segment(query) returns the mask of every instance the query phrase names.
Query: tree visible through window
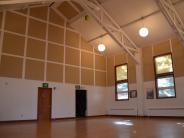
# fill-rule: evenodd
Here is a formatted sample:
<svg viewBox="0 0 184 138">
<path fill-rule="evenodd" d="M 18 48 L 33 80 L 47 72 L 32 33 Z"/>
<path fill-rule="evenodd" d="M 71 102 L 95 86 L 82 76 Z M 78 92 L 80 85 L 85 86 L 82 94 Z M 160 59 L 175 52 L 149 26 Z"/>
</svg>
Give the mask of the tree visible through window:
<svg viewBox="0 0 184 138">
<path fill-rule="evenodd" d="M 115 67 L 115 71 L 116 77 L 115 79 L 116 83 L 115 82 L 116 87 L 115 85 L 116 91 L 116 100 L 127 100 L 129 99 L 128 88 L 128 69 L 127 64 L 122 64 L 124 65 L 119 65 Z"/>
<path fill-rule="evenodd" d="M 157 98 L 171 98 L 176 97 L 175 86 L 175 81 L 173 68 L 172 59 L 172 55 L 170 54 L 165 54 L 167 55 L 158 56 L 154 58 L 155 68 L 156 89 L 157 91 Z"/>
</svg>

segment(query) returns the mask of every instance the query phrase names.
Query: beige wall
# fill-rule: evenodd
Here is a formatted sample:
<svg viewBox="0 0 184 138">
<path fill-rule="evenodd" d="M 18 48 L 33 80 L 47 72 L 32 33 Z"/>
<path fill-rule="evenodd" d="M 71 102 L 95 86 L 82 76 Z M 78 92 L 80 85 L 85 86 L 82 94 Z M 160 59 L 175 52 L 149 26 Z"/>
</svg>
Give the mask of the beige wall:
<svg viewBox="0 0 184 138">
<path fill-rule="evenodd" d="M 22 10 L 14 11 L 7 11 L 0 14 L 0 28 L 2 27 L 1 31 L 2 45 L 1 59 L 0 72 L 0 76 L 26 79 L 35 80 L 69 83 L 76 84 L 89 85 L 106 86 L 106 57 L 94 51 L 94 48 L 85 41 L 78 32 L 68 28 L 66 28 L 65 21 L 56 13 L 52 9 L 45 7 L 34 8 Z"/>
<path fill-rule="evenodd" d="M 172 53 L 173 61 L 174 73 L 175 77 L 180 77 L 184 76 L 184 65 L 183 67 L 184 61 L 184 49 L 181 44 L 179 40 L 175 38 L 171 38 L 171 39 L 158 43 L 148 47 L 144 47 L 142 50 L 143 54 L 143 65 L 144 81 L 154 81 L 155 77 L 154 70 L 154 64 L 153 60 L 154 56 L 162 55 L 163 54 Z"/>
<path fill-rule="evenodd" d="M 123 53 L 122 54 L 114 55 L 116 56 L 111 56 L 107 57 L 107 85 L 110 86 L 114 86 L 115 84 L 115 66 L 118 65 L 124 64 L 128 63 L 128 80 L 129 84 L 137 83 L 136 82 L 136 65 L 135 63 L 127 54 Z"/>
</svg>

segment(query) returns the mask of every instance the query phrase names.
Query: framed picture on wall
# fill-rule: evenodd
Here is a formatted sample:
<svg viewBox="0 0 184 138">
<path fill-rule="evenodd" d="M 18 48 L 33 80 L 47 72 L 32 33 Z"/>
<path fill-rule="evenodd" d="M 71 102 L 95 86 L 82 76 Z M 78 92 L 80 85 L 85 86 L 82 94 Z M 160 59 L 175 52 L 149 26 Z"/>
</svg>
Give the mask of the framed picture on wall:
<svg viewBox="0 0 184 138">
<path fill-rule="evenodd" d="M 146 94 L 147 92 L 147 99 L 154 99 L 154 90 L 152 89 L 147 89 Z"/>
<path fill-rule="evenodd" d="M 137 98 L 137 90 L 130 90 L 130 98 Z"/>
</svg>

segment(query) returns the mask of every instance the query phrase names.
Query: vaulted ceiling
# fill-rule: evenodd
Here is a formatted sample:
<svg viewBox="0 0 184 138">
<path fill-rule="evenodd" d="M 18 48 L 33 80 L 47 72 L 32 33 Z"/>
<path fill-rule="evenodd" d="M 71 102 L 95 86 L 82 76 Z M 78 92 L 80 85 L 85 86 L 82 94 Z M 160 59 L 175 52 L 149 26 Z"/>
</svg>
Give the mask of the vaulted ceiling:
<svg viewBox="0 0 184 138">
<path fill-rule="evenodd" d="M 98 0 L 101 4 L 106 10 L 109 14 L 122 28 L 128 35 L 136 44 L 136 45 L 140 47 L 149 46 L 160 41 L 162 41 L 174 36 L 176 35 L 173 30 L 170 26 L 168 22 L 160 10 L 155 0 Z M 47 1 L 50 6 L 58 11 L 68 22 L 68 26 L 73 28 L 79 31 L 85 39 L 95 47 L 101 42 L 105 44 L 107 47 L 105 54 L 114 54 L 122 50 L 101 27 L 77 2 L 69 1 L 58 0 L 53 3 L 53 1 Z M 173 3 L 182 20 L 184 21 L 184 0 L 172 0 Z M 138 30 L 145 25 L 149 30 L 149 34 L 147 38 L 141 38 L 138 34 Z"/>
<path fill-rule="evenodd" d="M 122 28 L 128 35 L 136 44 L 136 45 L 140 47 L 149 46 L 153 44 L 167 39 L 176 35 L 173 30 L 164 16 L 160 10 L 155 0 L 99 0 L 99 1 L 109 14 Z M 78 4 L 70 2 L 63 2 L 58 6 L 56 6 L 59 10 L 68 20 L 68 24 L 73 28 L 79 31 L 87 41 L 96 47 L 99 43 L 103 43 L 107 46 L 107 50 L 104 54 L 114 54 L 122 50 L 113 40 L 91 16 L 90 17 L 86 11 L 81 7 Z M 184 23 L 184 0 L 172 0 L 174 5 Z M 149 35 L 145 38 L 141 38 L 138 34 L 138 30 L 145 25 L 149 30 Z M 71 6 L 71 8 L 66 8 L 67 6 Z M 72 9 L 73 6 L 73 11 Z"/>
</svg>

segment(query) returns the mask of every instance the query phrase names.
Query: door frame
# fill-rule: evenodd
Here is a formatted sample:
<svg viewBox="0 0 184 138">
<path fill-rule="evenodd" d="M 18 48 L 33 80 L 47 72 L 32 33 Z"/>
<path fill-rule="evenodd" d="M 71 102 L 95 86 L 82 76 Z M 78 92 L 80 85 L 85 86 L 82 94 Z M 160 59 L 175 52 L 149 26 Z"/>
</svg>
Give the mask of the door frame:
<svg viewBox="0 0 184 138">
<path fill-rule="evenodd" d="M 38 108 L 39 104 L 39 99 L 40 101 L 39 96 L 39 89 L 47 89 L 51 90 L 50 99 L 51 103 L 50 112 L 49 118 L 50 116 L 49 120 L 52 120 L 51 116 L 52 118 L 52 88 L 48 88 L 38 87 L 37 100 L 37 121 L 39 121 L 39 114 L 38 116 L 39 112 L 39 106 Z"/>
<path fill-rule="evenodd" d="M 87 90 L 85 89 L 81 89 L 79 90 L 75 90 L 75 118 L 77 118 L 77 106 L 76 108 L 77 102 L 77 91 L 85 91 L 85 97 L 86 95 L 85 99 L 86 97 L 86 104 L 85 102 L 86 106 L 85 104 L 86 107 L 85 112 L 85 116 L 83 117 L 87 117 L 88 115 L 87 116 L 88 112 L 87 114 L 88 110 L 88 102 L 87 98 L 88 100 L 87 95 Z"/>
</svg>

